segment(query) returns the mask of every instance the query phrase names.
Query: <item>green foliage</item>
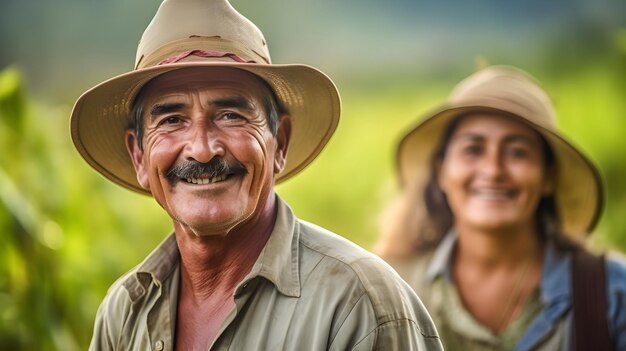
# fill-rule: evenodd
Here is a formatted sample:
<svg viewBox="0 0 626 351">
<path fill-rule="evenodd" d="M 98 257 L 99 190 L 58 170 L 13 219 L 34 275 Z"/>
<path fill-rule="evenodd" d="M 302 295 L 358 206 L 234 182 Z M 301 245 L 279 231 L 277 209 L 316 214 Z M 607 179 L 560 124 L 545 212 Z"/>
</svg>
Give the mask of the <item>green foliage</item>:
<svg viewBox="0 0 626 351">
<path fill-rule="evenodd" d="M 0 161 L 0 267 L 0 350 L 82 350 L 87 348 L 97 307 L 112 282 L 143 259 L 165 236 L 171 228 L 170 220 L 151 198 L 132 193 L 108 182 L 88 167 L 73 148 L 68 132 L 69 106 L 45 106 L 29 99 L 22 88 L 19 70 L 8 68 L 0 73 L 0 146 L 3 151 Z M 317 160 L 300 175 L 277 188 L 299 216 L 337 232 L 369 249 L 377 237 L 376 216 L 394 192 L 394 156 L 395 144 L 404 130 L 443 100 L 458 78 L 453 81 L 444 82 L 410 79 L 372 85 L 340 86 L 344 102 L 342 119 L 336 134 Z M 539 77 L 555 100 L 563 132 L 598 163 L 607 181 L 607 207 L 594 239 L 597 246 L 626 250 L 626 221 L 619 210 L 626 206 L 626 188 L 622 180 L 626 172 L 623 119 L 626 114 L 624 64 L 625 50 L 618 60 L 609 64 L 588 65 L 565 76 Z M 616 41 L 623 48 L 623 32 Z"/>
<path fill-rule="evenodd" d="M 121 273 L 139 262 L 139 258 L 167 234 L 169 222 L 149 199 L 133 195 L 111 186 L 87 167 L 72 148 L 68 132 L 68 108 L 54 108 L 27 103 L 19 72 L 12 67 L 0 73 L 0 146 L 3 151 L 0 161 L 0 247 L 0 350 L 85 350 L 90 338 L 91 328 L 97 307 L 108 287 Z"/>
</svg>

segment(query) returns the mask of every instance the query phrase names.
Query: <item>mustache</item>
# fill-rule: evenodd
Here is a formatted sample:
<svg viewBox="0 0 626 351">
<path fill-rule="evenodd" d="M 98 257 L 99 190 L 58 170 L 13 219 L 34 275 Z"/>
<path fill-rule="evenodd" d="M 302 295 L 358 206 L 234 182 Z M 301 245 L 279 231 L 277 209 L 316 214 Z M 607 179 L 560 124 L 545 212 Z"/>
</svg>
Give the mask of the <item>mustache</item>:
<svg viewBox="0 0 626 351">
<path fill-rule="evenodd" d="M 208 177 L 210 179 L 214 177 L 225 175 L 231 175 L 248 174 L 247 170 L 243 164 L 236 160 L 229 162 L 223 158 L 219 157 L 211 159 L 208 163 L 203 163 L 195 161 L 188 161 L 173 167 L 166 173 L 166 178 L 171 181 L 174 181 L 180 179 Z"/>
</svg>

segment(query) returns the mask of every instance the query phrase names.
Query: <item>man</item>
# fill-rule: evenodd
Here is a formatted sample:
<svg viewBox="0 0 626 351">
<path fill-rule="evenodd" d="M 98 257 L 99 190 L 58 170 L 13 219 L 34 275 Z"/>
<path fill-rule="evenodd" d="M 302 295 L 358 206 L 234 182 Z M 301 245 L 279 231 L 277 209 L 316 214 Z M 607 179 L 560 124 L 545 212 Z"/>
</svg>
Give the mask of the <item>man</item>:
<svg viewBox="0 0 626 351">
<path fill-rule="evenodd" d="M 383 261 L 333 233 L 297 219 L 286 204 L 274 193 L 274 184 L 295 175 L 316 157 L 338 124 L 340 104 L 335 85 L 321 72 L 303 65 L 272 65 L 262 33 L 224 0 L 165 0 L 139 43 L 135 70 L 102 83 L 79 97 L 72 114 L 71 127 L 74 144 L 87 162 L 106 177 L 128 189 L 151 194 L 173 220 L 174 231 L 144 262 L 117 281 L 111 288 L 98 312 L 91 350 L 303 350 L 386 350 L 441 349 L 441 345 L 429 315 L 411 289 Z"/>
</svg>

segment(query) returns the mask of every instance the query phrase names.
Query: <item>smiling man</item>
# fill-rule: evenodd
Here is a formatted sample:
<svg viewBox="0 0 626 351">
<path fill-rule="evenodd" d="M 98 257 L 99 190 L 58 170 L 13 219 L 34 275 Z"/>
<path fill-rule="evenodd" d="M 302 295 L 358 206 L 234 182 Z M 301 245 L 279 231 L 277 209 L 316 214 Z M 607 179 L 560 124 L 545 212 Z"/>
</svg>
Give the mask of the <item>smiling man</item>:
<svg viewBox="0 0 626 351">
<path fill-rule="evenodd" d="M 156 77 L 143 88 L 135 104 L 136 127 L 128 130 L 126 140 L 137 174 L 138 181 L 143 188 L 150 189 L 155 198 L 174 220 L 176 232 L 188 231 L 192 237 L 207 238 L 215 237 L 232 239 L 231 231 L 237 226 L 237 232 L 254 230 L 260 222 L 270 229 L 275 205 L 275 197 L 271 195 L 274 175 L 284 168 L 291 121 L 283 114 L 279 118 L 275 103 L 263 104 L 273 98 L 270 90 L 259 78 L 245 71 L 221 67 L 188 67 Z M 245 228 L 244 223 L 254 223 L 254 228 Z"/>
<path fill-rule="evenodd" d="M 165 0 L 139 43 L 135 70 L 110 79 L 81 95 L 74 108 L 71 121 L 72 138 L 79 152 L 92 167 L 117 184 L 154 197 L 172 219 L 174 230 L 144 261 L 113 284 L 97 314 L 91 350 L 387 350 L 442 349 L 437 333 L 422 303 L 403 280 L 380 259 L 344 239 L 317 226 L 297 219 L 286 203 L 275 194 L 274 185 L 298 173 L 319 154 L 337 126 L 340 108 L 339 96 L 332 81 L 316 69 L 302 65 L 272 65 L 262 33 L 224 0 Z"/>
</svg>

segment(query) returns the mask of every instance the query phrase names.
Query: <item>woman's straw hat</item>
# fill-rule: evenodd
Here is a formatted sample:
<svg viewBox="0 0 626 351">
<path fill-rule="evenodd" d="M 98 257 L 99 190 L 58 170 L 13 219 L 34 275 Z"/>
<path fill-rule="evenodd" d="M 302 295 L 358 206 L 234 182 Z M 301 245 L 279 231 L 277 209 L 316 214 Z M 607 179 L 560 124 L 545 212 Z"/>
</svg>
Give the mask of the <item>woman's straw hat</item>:
<svg viewBox="0 0 626 351">
<path fill-rule="evenodd" d="M 602 179 L 595 165 L 574 146 L 560 135 L 557 129 L 554 108 L 548 96 L 536 80 L 526 73 L 518 69 L 504 66 L 492 66 L 481 70 L 462 81 L 454 88 L 445 105 L 423 120 L 403 137 L 398 146 L 397 153 L 398 172 L 402 186 L 423 190 L 430 177 L 432 159 L 444 132 L 451 121 L 456 117 L 471 112 L 489 112 L 510 116 L 524 122 L 543 136 L 549 144 L 555 155 L 556 168 L 555 201 L 563 232 L 574 237 L 583 238 L 592 231 L 598 220 L 604 203 Z"/>
<path fill-rule="evenodd" d="M 77 101 L 71 114 L 71 136 L 76 147 L 84 159 L 101 174 L 119 185 L 138 192 L 149 193 L 137 183 L 136 175 L 124 142 L 124 132 L 133 125 L 131 111 L 133 100 L 142 87 L 150 80 L 163 73 L 187 67 L 232 67 L 250 72 L 267 82 L 274 92 L 280 105 L 292 118 L 291 138 L 286 166 L 277 177 L 276 182 L 283 181 L 295 175 L 313 161 L 324 147 L 336 129 L 340 114 L 340 98 L 334 83 L 323 73 L 309 66 L 296 64 L 272 64 L 267 46 L 262 33 L 254 24 L 240 14 L 225 0 L 165 0 L 144 33 L 138 46 L 135 67 L 133 71 L 114 77 L 85 92 Z"/>
</svg>

